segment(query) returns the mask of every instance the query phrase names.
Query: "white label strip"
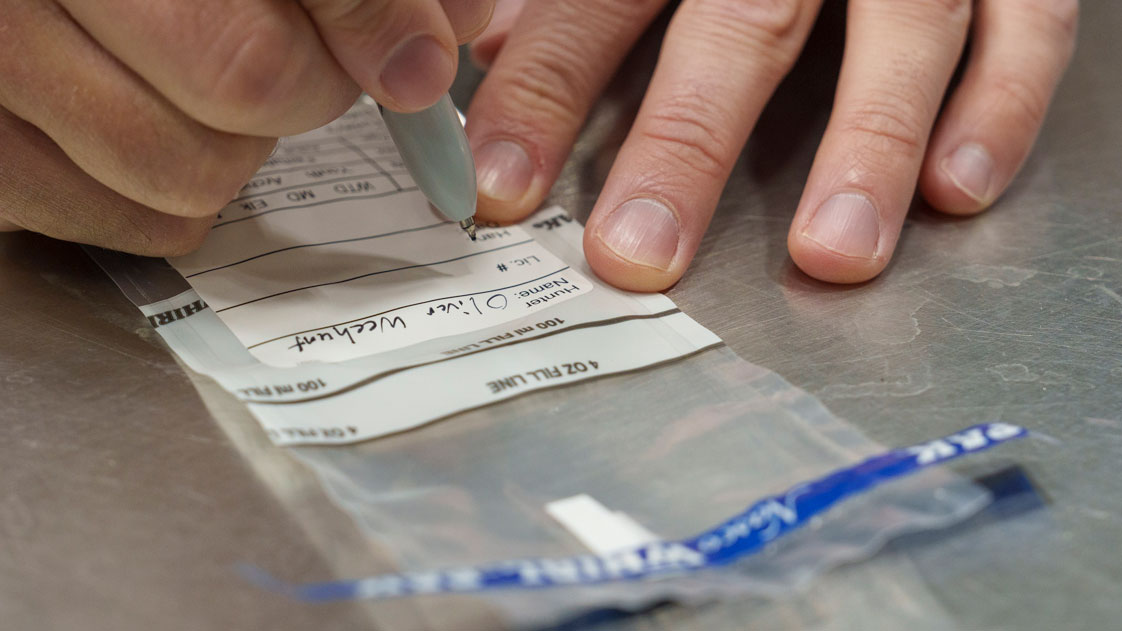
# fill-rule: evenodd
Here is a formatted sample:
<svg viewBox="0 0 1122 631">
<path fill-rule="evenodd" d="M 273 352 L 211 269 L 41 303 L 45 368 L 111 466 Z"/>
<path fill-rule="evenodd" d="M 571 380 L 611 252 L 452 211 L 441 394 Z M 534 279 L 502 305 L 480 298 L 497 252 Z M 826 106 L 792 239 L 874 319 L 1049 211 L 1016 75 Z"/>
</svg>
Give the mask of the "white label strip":
<svg viewBox="0 0 1122 631">
<path fill-rule="evenodd" d="M 404 174 L 374 109 L 361 103 L 343 119 L 319 131 L 287 140 L 240 198 L 228 207 L 200 252 L 172 261 L 196 289 L 140 308 L 163 338 L 194 370 L 209 375 L 246 403 L 277 444 L 338 444 L 374 438 L 531 391 L 645 367 L 720 344 L 717 337 L 680 312 L 666 296 L 631 294 L 597 283 L 582 256 L 582 227 L 560 208 L 544 209 L 519 226 L 482 229 L 475 244 L 456 227 L 435 217 Z"/>
<path fill-rule="evenodd" d="M 483 406 L 535 390 L 565 385 L 590 378 L 632 370 L 699 350 L 692 340 L 661 335 L 658 329 L 686 324 L 688 317 L 678 312 L 655 320 L 630 320 L 603 327 L 583 328 L 486 353 L 461 356 L 448 361 L 403 370 L 364 382 L 352 389 L 331 393 L 333 384 L 329 380 L 282 382 L 276 384 L 297 390 L 298 400 L 274 403 L 254 399 L 247 401 L 256 415 L 266 423 L 271 438 L 278 444 L 348 442 L 369 434 L 369 426 L 377 427 L 378 434 L 402 431 L 461 410 Z M 621 338 L 646 341 L 642 344 L 619 344 Z"/>
<path fill-rule="evenodd" d="M 401 364 L 400 358 L 373 356 L 347 362 L 279 368 L 262 364 L 247 351 L 193 290 L 170 299 L 140 308 L 164 339 L 192 369 L 211 376 L 246 403 L 276 444 L 342 444 L 406 430 L 466 409 L 482 406 L 532 391 L 631 370 L 687 355 L 720 344 L 720 339 L 677 310 L 645 315 L 633 315 L 571 324 L 560 317 L 539 321 L 545 328 L 530 327 L 536 336 L 504 340 L 495 346 L 453 355 L 435 353 L 414 364 Z M 592 292 L 580 300 L 612 295 L 610 291 Z"/>
<path fill-rule="evenodd" d="M 301 363 L 342 361 L 509 322 L 589 291 L 593 285 L 516 226 L 480 230 L 474 242 L 455 225 L 437 216 L 416 188 L 405 188 L 393 146 L 374 111 L 361 105 L 344 119 L 325 128 L 280 142 L 278 151 L 243 194 L 224 210 L 201 250 L 170 261 L 256 358 L 273 366 L 293 366 Z"/>
</svg>

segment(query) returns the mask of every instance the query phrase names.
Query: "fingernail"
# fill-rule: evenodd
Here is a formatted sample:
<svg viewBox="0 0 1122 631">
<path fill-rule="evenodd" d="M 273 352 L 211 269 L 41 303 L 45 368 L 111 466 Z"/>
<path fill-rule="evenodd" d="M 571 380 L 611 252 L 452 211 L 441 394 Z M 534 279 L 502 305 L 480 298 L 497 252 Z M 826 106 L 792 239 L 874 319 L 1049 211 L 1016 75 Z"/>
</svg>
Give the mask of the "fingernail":
<svg viewBox="0 0 1122 631">
<path fill-rule="evenodd" d="M 474 158 L 476 163 L 478 186 L 481 195 L 498 201 L 511 202 L 521 199 L 530 186 L 533 176 L 533 166 L 527 153 L 518 143 L 507 140 L 496 140 L 485 144 L 474 152 Z"/>
<path fill-rule="evenodd" d="M 828 249 L 843 255 L 856 258 L 875 258 L 879 239 L 879 216 L 874 206 L 865 195 L 857 193 L 840 193 L 834 195 L 821 205 L 804 231 L 802 235 Z"/>
<path fill-rule="evenodd" d="M 993 158 L 983 146 L 975 143 L 967 143 L 960 146 L 950 155 L 943 159 L 940 166 L 957 188 L 973 199 L 981 203 L 986 203 L 990 200 L 994 166 Z"/>
<path fill-rule="evenodd" d="M 617 255 L 631 262 L 663 270 L 668 270 L 678 248 L 679 227 L 676 215 L 662 203 L 649 199 L 640 198 L 628 201 L 621 205 L 606 218 L 599 228 L 598 235 L 602 242 Z"/>
<path fill-rule="evenodd" d="M 446 92 L 454 77 L 454 62 L 450 53 L 431 36 L 421 34 L 401 44 L 391 56 L 383 69 L 379 78 L 383 88 L 401 107 L 412 109 L 421 109 L 432 105 Z"/>
</svg>

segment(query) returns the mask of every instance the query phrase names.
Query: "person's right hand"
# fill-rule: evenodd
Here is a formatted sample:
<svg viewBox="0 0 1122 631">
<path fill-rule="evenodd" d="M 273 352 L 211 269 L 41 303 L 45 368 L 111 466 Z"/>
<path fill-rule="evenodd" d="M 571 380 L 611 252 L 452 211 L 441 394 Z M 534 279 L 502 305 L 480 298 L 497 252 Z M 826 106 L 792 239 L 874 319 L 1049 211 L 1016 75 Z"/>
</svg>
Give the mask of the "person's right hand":
<svg viewBox="0 0 1122 631">
<path fill-rule="evenodd" d="M 277 137 L 314 129 L 344 113 L 363 89 L 388 109 L 413 112 L 432 104 L 449 90 L 457 68 L 457 44 L 469 41 L 488 25 L 494 0 L 67 0 L 0 0 L 0 230 L 27 229 L 58 238 L 147 255 L 172 256 L 197 248 L 216 215 L 270 155 Z"/>
</svg>

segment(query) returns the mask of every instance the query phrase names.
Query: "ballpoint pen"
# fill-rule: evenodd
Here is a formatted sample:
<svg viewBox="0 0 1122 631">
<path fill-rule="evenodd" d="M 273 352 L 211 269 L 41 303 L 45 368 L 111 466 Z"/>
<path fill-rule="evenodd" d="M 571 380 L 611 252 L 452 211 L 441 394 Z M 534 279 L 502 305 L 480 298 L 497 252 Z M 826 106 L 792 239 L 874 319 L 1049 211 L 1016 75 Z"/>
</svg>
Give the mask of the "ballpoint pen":
<svg viewBox="0 0 1122 631">
<path fill-rule="evenodd" d="M 433 106 L 415 113 L 401 114 L 378 106 L 390 134 L 410 175 L 419 189 L 442 215 L 459 224 L 472 240 L 476 239 L 474 216 L 476 210 L 477 186 L 475 166 L 464 128 L 458 113 L 449 96 L 445 95 Z"/>
</svg>

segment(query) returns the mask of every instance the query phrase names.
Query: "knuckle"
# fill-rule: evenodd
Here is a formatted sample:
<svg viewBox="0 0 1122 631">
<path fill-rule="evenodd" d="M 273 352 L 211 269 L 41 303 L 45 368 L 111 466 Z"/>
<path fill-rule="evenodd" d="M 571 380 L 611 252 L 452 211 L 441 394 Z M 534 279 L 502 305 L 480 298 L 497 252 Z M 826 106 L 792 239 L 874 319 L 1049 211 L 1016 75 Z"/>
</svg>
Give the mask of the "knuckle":
<svg viewBox="0 0 1122 631">
<path fill-rule="evenodd" d="M 164 176 L 173 179 L 167 183 L 171 190 L 178 191 L 178 195 L 167 210 L 172 214 L 188 218 L 202 218 L 214 216 L 235 197 L 239 191 L 260 167 L 268 156 L 276 141 L 272 139 L 229 136 L 214 143 L 207 155 L 198 157 L 194 162 L 198 167 L 186 171 L 177 170 Z"/>
<path fill-rule="evenodd" d="M 872 11 L 889 11 L 893 14 L 906 19 L 912 24 L 929 26 L 941 32 L 949 30 L 965 32 L 971 21 L 973 9 L 973 0 L 892 0 L 886 3 L 879 0 L 854 0 Z"/>
<path fill-rule="evenodd" d="M 1021 122 L 1025 129 L 1034 130 L 1042 124 L 1050 101 L 1050 95 L 1044 90 L 1040 80 L 1014 73 L 1006 72 L 993 78 L 989 86 L 993 92 L 1000 110 L 1011 114 L 1015 119 Z"/>
<path fill-rule="evenodd" d="M 653 13 L 661 8 L 666 4 L 664 0 L 612 0 L 601 3 L 598 8 L 606 12 L 610 16 L 620 20 L 630 20 Z M 587 11 L 587 7 L 574 6 L 574 10 Z"/>
<path fill-rule="evenodd" d="M 605 8 L 610 8 L 620 10 L 623 15 L 632 15 L 636 13 L 644 13 L 650 10 L 658 9 L 665 5 L 664 0 L 614 0 L 604 4 Z"/>
<path fill-rule="evenodd" d="M 840 131 L 847 137 L 854 138 L 862 151 L 873 151 L 888 157 L 915 157 L 923 153 L 927 136 L 927 126 L 922 121 L 914 106 L 901 98 L 885 94 L 877 98 L 867 98 L 853 105 L 845 114 Z"/>
<path fill-rule="evenodd" d="M 347 32 L 351 35 L 374 41 L 395 41 L 394 34 L 409 33 L 418 16 L 417 10 L 396 2 L 371 2 L 367 0 L 300 0 L 320 27 Z M 387 48 L 392 48 L 391 43 Z"/>
<path fill-rule="evenodd" d="M 584 119 L 585 106 L 595 88 L 589 78 L 592 72 L 583 70 L 579 61 L 580 55 L 568 44 L 559 43 L 555 46 L 542 47 L 523 58 L 517 66 L 508 70 L 503 77 L 503 89 L 508 99 L 531 112 L 544 114 L 546 119 L 571 123 Z"/>
<path fill-rule="evenodd" d="M 803 8 L 806 3 L 795 0 L 699 0 L 694 8 L 698 15 L 705 23 L 736 31 L 745 40 L 756 40 L 761 39 L 768 43 L 788 40 L 797 30 L 802 21 Z"/>
<path fill-rule="evenodd" d="M 1080 4 L 1078 0 L 1054 0 L 1048 5 L 1053 7 L 1058 23 L 1068 32 L 1073 38 L 1077 30 L 1080 16 Z"/>
<path fill-rule="evenodd" d="M 360 11 L 381 10 L 393 3 L 384 3 L 378 2 L 372 3 L 365 0 L 301 0 L 301 4 L 319 21 L 332 23 L 347 22 L 346 18 L 356 15 Z"/>
<path fill-rule="evenodd" d="M 1043 19 L 1051 28 L 1056 29 L 1066 38 L 1074 40 L 1078 27 L 1080 12 L 1080 5 L 1079 0 L 1028 0 L 1024 5 L 1025 10 Z"/>
<path fill-rule="evenodd" d="M 550 13 L 554 23 L 552 31 L 568 42 L 579 42 L 585 45 L 604 46 L 618 42 L 621 36 L 627 37 L 626 32 L 634 31 L 637 24 L 647 24 L 665 5 L 667 0 L 595 0 L 586 2 L 576 1 L 568 1 L 551 3 Z"/>
<path fill-rule="evenodd" d="M 917 5 L 917 10 L 925 7 L 934 9 L 938 11 L 943 15 L 950 18 L 957 18 L 964 22 L 968 21 L 973 9 L 973 0 L 902 0 L 906 3 Z"/>
<path fill-rule="evenodd" d="M 184 192 L 160 204 L 159 210 L 184 218 L 197 219 L 216 215 L 226 202 L 220 202 L 216 195 L 202 194 L 191 192 Z"/>
<path fill-rule="evenodd" d="M 249 110 L 263 106 L 292 87 L 289 79 L 302 75 L 301 66 L 306 60 L 295 54 L 298 34 L 284 21 L 267 13 L 242 20 L 237 28 L 231 27 L 222 30 L 218 40 L 210 48 L 213 52 L 199 68 L 200 75 L 194 82 L 195 97 L 214 109 Z"/>
<path fill-rule="evenodd" d="M 468 8 L 471 13 L 465 16 L 456 15 L 448 14 L 458 44 L 464 44 L 470 42 L 483 33 L 489 25 L 493 14 L 493 3 L 469 3 Z"/>
<path fill-rule="evenodd" d="M 972 12 L 973 4 L 973 0 L 920 0 L 933 5 L 947 15 L 961 19 L 963 22 L 968 21 Z"/>
<path fill-rule="evenodd" d="M 235 196 L 237 191 L 244 182 L 235 180 L 225 173 L 217 173 L 207 169 L 208 176 L 195 178 L 201 183 L 190 187 L 179 185 L 178 189 L 168 195 L 168 199 L 160 204 L 158 210 L 183 218 L 196 219 L 214 216 Z M 209 191 L 201 182 L 209 182 Z"/>
<path fill-rule="evenodd" d="M 654 104 L 651 112 L 637 130 L 645 144 L 674 170 L 684 170 L 690 175 L 700 176 L 713 180 L 723 180 L 727 175 L 731 155 L 735 155 L 735 149 L 730 146 L 727 133 L 720 131 L 728 128 L 728 124 L 701 95 L 677 95 Z"/>
<path fill-rule="evenodd" d="M 144 242 L 136 249 L 143 250 L 136 253 L 151 256 L 173 257 L 184 256 L 200 248 L 210 230 L 210 222 L 168 216 L 164 216 L 157 221 L 158 225 L 152 227 L 146 232 Z"/>
</svg>

